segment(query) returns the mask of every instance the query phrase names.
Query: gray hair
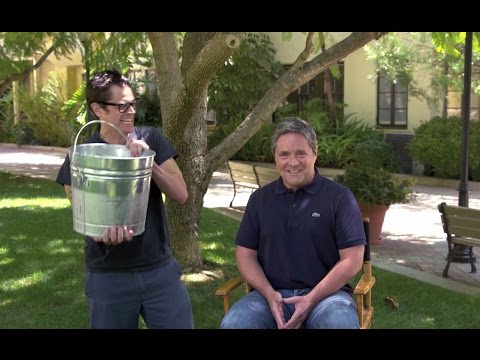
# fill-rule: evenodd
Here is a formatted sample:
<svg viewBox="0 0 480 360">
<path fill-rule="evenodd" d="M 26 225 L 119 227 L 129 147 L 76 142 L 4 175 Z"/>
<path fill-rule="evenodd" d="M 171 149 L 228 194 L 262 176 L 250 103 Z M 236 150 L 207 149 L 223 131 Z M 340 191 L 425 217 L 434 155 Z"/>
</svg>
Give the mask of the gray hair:
<svg viewBox="0 0 480 360">
<path fill-rule="evenodd" d="M 283 119 L 281 123 L 278 124 L 272 135 L 271 140 L 271 144 L 272 152 L 275 153 L 275 150 L 278 139 L 280 136 L 288 133 L 296 133 L 304 136 L 306 139 L 313 152 L 316 153 L 317 149 L 317 141 L 316 134 L 314 130 L 309 123 L 302 119 L 294 117 L 289 117 Z"/>
</svg>

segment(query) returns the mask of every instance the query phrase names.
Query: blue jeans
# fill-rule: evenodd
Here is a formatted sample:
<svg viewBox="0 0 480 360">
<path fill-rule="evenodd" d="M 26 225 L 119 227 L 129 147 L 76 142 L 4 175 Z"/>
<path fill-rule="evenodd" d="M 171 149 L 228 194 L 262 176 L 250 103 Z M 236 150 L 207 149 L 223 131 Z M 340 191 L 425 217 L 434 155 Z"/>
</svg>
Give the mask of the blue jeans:
<svg viewBox="0 0 480 360">
<path fill-rule="evenodd" d="M 359 329 L 359 322 L 356 309 L 356 303 L 350 294 L 342 290 L 325 298 L 314 307 L 301 326 L 302 329 L 318 329 L 322 328 L 329 329 L 339 328 L 348 329 Z M 222 320 L 221 325 L 221 329 L 277 329 L 277 325 L 266 300 L 258 291 L 254 290 L 235 303 Z M 276 291 L 281 293 L 283 298 L 295 296 L 302 296 L 309 293 L 312 289 L 302 289 L 294 290 L 280 289 Z M 294 311 L 294 304 L 284 304 L 283 311 L 286 322 L 290 319 Z"/>
<path fill-rule="evenodd" d="M 90 328 L 125 329 L 134 329 L 138 327 L 139 316 L 142 316 L 148 328 L 184 328 L 193 329 L 193 317 L 190 299 L 186 288 L 180 278 L 181 274 L 181 269 L 177 261 L 173 260 L 152 270 L 133 272 L 109 272 L 105 273 L 87 272 L 85 276 L 85 293 L 88 298 L 90 321 Z"/>
</svg>

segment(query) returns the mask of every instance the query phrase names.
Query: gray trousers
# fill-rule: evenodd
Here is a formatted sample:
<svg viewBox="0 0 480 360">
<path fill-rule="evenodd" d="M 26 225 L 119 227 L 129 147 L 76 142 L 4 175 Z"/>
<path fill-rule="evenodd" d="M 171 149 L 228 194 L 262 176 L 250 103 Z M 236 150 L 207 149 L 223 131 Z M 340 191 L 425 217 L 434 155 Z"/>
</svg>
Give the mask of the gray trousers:
<svg viewBox="0 0 480 360">
<path fill-rule="evenodd" d="M 181 269 L 176 260 L 173 259 L 153 270 L 133 272 L 110 272 L 106 273 L 86 272 L 85 277 L 85 293 L 88 299 L 91 328 L 116 329 L 134 329 L 138 327 L 139 316 L 142 316 L 148 328 L 179 329 L 193 329 L 192 307 L 186 287 L 180 279 Z"/>
</svg>

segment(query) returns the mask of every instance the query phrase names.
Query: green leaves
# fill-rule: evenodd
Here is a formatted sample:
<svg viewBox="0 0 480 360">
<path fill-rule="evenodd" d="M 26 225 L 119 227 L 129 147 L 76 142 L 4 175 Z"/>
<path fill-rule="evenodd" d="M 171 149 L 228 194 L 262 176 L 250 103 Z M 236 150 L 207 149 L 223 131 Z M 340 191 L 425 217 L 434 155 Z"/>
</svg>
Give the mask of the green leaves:
<svg viewBox="0 0 480 360">
<path fill-rule="evenodd" d="M 377 73 L 380 72 L 392 81 L 404 81 L 408 86 L 410 95 L 437 104 L 444 99 L 446 91 L 461 91 L 463 86 L 465 32 L 443 32 L 421 33 L 416 32 L 402 33 L 392 33 L 386 35 L 371 45 L 366 46 L 367 59 L 377 62 Z M 473 38 L 473 63 L 480 61 L 480 33 L 476 32 Z M 425 92 L 425 84 L 417 83 L 417 79 L 426 77 L 431 78 L 431 87 Z M 474 78 L 472 82 L 472 87 L 476 93 L 480 94 L 480 82 Z"/>
<path fill-rule="evenodd" d="M 369 166 L 359 166 L 352 164 L 345 166 L 345 174 L 337 176 L 336 181 L 348 187 L 353 193 L 357 201 L 367 204 L 377 204 L 389 206 L 396 203 L 409 203 L 411 196 L 411 185 L 413 185 L 413 181 L 407 178 L 400 179 L 396 178 L 393 174 L 381 168 L 376 168 Z"/>
<path fill-rule="evenodd" d="M 277 78 L 282 71 L 280 63 L 275 60 L 275 50 L 267 34 L 254 34 L 248 33 L 238 50 L 219 72 L 213 82 L 210 84 L 208 92 L 209 99 L 208 103 L 209 109 L 215 110 L 217 114 L 217 120 L 220 125 L 235 119 L 243 118 L 257 103 Z"/>
<path fill-rule="evenodd" d="M 458 117 L 450 117 L 448 118 L 436 117 L 431 120 L 423 123 L 415 130 L 415 136 L 408 148 L 415 159 L 431 169 L 434 176 L 444 178 L 450 178 L 459 179 L 460 173 L 461 149 L 461 134 L 462 120 Z M 470 125 L 469 158 L 469 167 L 471 171 L 476 173 L 480 168 L 480 122 L 472 121 Z"/>
</svg>

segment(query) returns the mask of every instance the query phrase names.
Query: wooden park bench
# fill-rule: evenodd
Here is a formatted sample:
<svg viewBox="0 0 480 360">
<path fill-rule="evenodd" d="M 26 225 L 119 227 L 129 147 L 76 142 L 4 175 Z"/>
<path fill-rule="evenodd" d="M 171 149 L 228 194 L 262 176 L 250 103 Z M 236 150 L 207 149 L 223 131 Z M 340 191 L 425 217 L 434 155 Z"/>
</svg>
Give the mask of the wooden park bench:
<svg viewBox="0 0 480 360">
<path fill-rule="evenodd" d="M 448 272 L 450 264 L 453 259 L 453 245 L 463 245 L 469 247 L 469 260 L 471 267 L 471 273 L 476 273 L 475 260 L 473 252 L 473 247 L 480 247 L 480 210 L 460 206 L 448 205 L 444 202 L 438 205 L 438 208 L 441 214 L 441 218 L 444 232 L 447 234 L 448 249 L 447 262 L 442 275 L 444 278 L 448 278 Z"/>
<path fill-rule="evenodd" d="M 280 175 L 279 174 L 277 170 L 278 169 L 265 167 L 257 165 L 254 168 L 257 178 L 257 182 L 259 186 L 260 187 L 261 187 L 269 183 L 278 179 Z"/>
<path fill-rule="evenodd" d="M 231 208 L 236 195 L 238 187 L 245 187 L 253 190 L 265 185 L 279 178 L 279 175 L 277 170 L 273 168 L 264 167 L 247 163 L 243 163 L 232 161 L 227 161 L 227 166 L 234 188 L 234 195 L 230 203 Z"/>
</svg>

